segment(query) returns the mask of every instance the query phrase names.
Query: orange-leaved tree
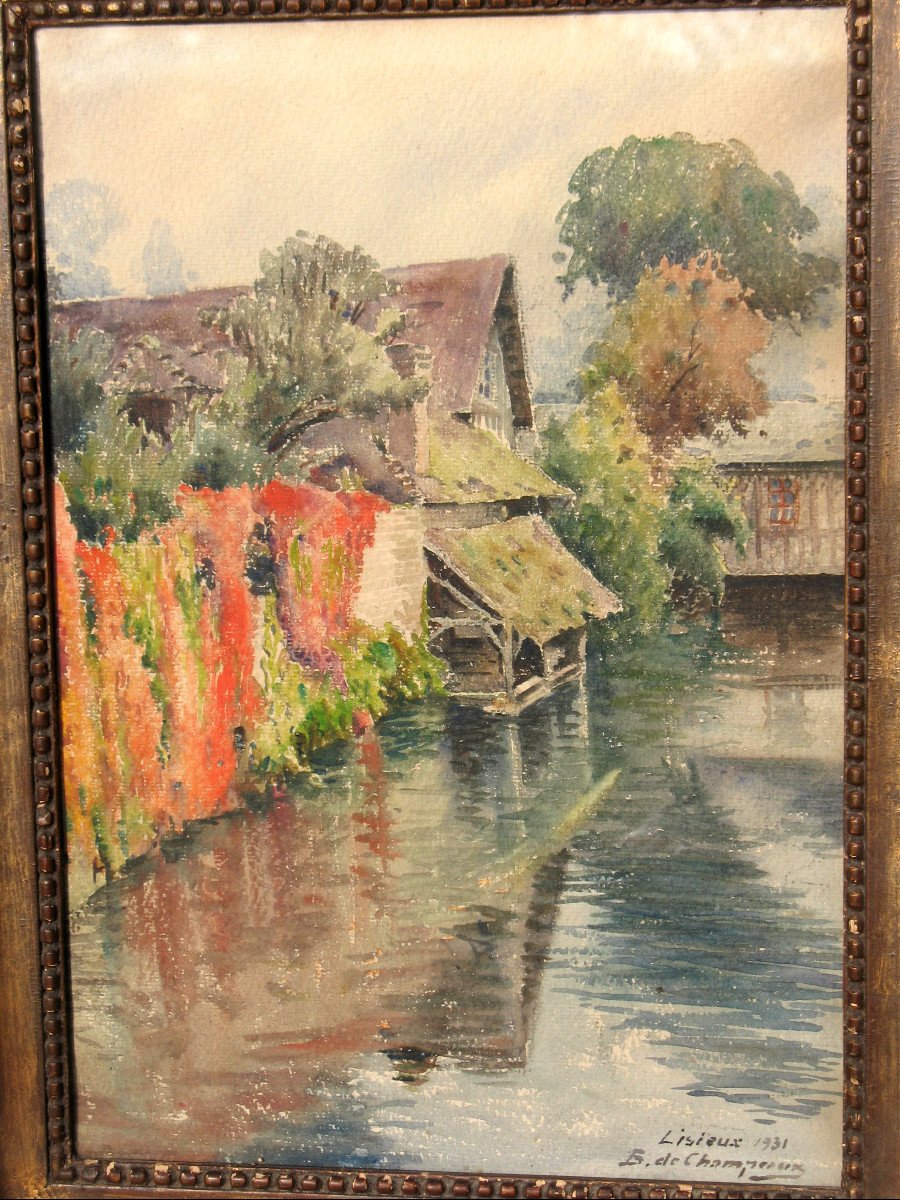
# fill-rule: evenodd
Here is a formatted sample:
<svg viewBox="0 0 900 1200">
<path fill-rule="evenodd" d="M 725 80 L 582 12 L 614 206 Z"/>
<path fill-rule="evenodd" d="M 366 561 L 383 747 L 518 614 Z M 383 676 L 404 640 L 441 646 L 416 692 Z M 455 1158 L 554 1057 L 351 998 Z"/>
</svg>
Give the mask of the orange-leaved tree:
<svg viewBox="0 0 900 1200">
<path fill-rule="evenodd" d="M 748 422 L 766 412 L 768 403 L 765 385 L 753 369 L 753 357 L 765 348 L 771 336 L 771 323 L 751 307 L 739 282 L 724 271 L 712 255 L 704 255 L 682 266 L 663 258 L 656 270 L 645 270 L 631 298 L 619 306 L 604 339 L 593 349 L 593 368 L 602 384 L 615 380 L 655 454 L 665 461 L 684 441 L 728 427 L 743 433 Z"/>
</svg>

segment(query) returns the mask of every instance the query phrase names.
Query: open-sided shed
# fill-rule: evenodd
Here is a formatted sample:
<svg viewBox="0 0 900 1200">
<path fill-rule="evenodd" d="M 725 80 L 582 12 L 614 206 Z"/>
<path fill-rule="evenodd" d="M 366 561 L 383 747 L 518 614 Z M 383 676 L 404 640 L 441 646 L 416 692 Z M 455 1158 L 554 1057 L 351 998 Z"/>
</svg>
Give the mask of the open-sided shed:
<svg viewBox="0 0 900 1200">
<path fill-rule="evenodd" d="M 604 619 L 621 610 L 619 601 L 565 549 L 544 521 L 539 516 L 523 516 L 478 527 L 433 529 L 426 536 L 430 638 L 450 667 L 450 687 L 455 696 L 497 711 L 518 712 L 584 670 L 585 632 L 587 616 Z"/>
</svg>

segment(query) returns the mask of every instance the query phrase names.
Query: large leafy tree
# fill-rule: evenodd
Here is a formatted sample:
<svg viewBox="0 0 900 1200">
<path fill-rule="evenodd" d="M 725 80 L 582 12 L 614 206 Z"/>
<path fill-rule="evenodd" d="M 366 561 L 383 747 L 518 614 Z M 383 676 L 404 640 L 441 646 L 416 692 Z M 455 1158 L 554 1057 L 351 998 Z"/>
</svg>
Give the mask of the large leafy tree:
<svg viewBox="0 0 900 1200">
<path fill-rule="evenodd" d="M 245 414 L 246 428 L 276 460 L 289 452 L 310 426 L 335 416 L 377 412 L 380 408 L 407 405 L 423 394 L 427 383 L 419 377 L 403 378 L 395 371 L 384 346 L 402 327 L 402 315 L 385 304 L 393 288 L 373 260 L 358 247 L 348 250 L 327 237 L 296 234 L 275 252 L 261 256 L 261 273 L 250 296 L 241 298 L 216 319 L 231 335 L 240 354 L 246 359 L 251 380 Z M 380 312 L 373 328 L 365 328 L 361 318 L 369 311 Z"/>
<path fill-rule="evenodd" d="M 664 260 L 655 271 L 645 270 L 631 298 L 618 307 L 605 337 L 593 350 L 594 367 L 601 378 L 615 380 L 657 457 L 664 460 L 684 440 L 711 434 L 724 425 L 743 433 L 748 422 L 766 412 L 768 404 L 765 386 L 752 368 L 752 358 L 768 344 L 772 324 L 750 308 L 737 281 L 715 267 L 711 260 L 682 267 Z"/>
<path fill-rule="evenodd" d="M 739 504 L 710 461 L 684 457 L 677 461 L 668 480 L 661 480 L 649 441 L 638 427 L 617 383 L 590 366 L 581 373 L 581 403 L 565 424 L 552 420 L 544 438 L 544 469 L 574 492 L 572 505 L 554 514 L 553 523 L 563 541 L 622 602 L 622 616 L 604 624 L 602 636 L 616 641 L 651 632 L 662 624 L 672 599 L 684 606 L 705 608 L 722 600 L 725 565 L 720 543 L 731 540 L 742 553 L 749 530 Z"/>
<path fill-rule="evenodd" d="M 599 149 L 581 162 L 568 183 L 571 197 L 559 213 L 560 241 L 572 251 L 561 281 L 568 294 L 582 278 L 595 285 L 602 283 L 620 300 L 633 293 L 647 268 L 655 268 L 663 258 L 682 265 L 705 254 L 713 256 L 742 284 L 748 305 L 769 317 L 807 318 L 814 310 L 818 293 L 839 282 L 839 267 L 834 258 L 802 250 L 802 239 L 817 230 L 819 220 L 809 207 L 802 205 L 789 178 L 779 171 L 770 176 L 758 164 L 752 152 L 740 142 L 702 143 L 684 133 L 648 139 L 629 137 L 618 146 Z"/>
</svg>

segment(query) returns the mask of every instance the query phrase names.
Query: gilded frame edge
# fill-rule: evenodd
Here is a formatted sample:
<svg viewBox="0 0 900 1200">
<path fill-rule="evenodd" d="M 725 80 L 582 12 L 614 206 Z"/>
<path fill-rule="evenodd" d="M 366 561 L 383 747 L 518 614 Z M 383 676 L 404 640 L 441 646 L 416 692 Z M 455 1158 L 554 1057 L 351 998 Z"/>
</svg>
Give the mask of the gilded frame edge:
<svg viewBox="0 0 900 1200">
<path fill-rule="evenodd" d="M 894 286 L 900 264 L 898 125 L 891 106 L 900 89 L 900 10 L 892 0 L 848 0 L 847 352 L 847 482 L 844 1023 L 845 1027 L 844 1168 L 841 1188 L 745 1187 L 713 1184 L 340 1171 L 181 1163 L 129 1163 L 72 1158 L 65 965 L 65 884 L 56 834 L 56 698 L 53 684 L 52 593 L 41 427 L 40 302 L 32 114 L 34 29 L 50 25 L 350 18 L 663 8 L 832 7 L 828 0 L 731 0 L 633 0 L 220 0 L 6 0 L 2 4 L 7 186 L 0 213 L 0 253 L 3 257 L 0 311 L 0 552 L 4 568 L 0 595 L 0 745 L 2 749 L 0 959 L 5 964 L 0 997 L 0 1196 L 168 1196 L 198 1192 L 252 1195 L 305 1194 L 488 1197 L 518 1200 L 684 1197 L 888 1197 L 900 1186 L 900 1144 L 891 1123 L 900 1105 L 900 1041 L 897 960 L 900 907 L 896 765 L 900 715 L 900 571 L 891 535 L 900 515 L 900 461 L 890 442 L 900 410 L 890 382 L 900 374 L 900 295 Z M 29 694 L 29 666 L 48 662 L 49 687 L 36 675 Z"/>
</svg>

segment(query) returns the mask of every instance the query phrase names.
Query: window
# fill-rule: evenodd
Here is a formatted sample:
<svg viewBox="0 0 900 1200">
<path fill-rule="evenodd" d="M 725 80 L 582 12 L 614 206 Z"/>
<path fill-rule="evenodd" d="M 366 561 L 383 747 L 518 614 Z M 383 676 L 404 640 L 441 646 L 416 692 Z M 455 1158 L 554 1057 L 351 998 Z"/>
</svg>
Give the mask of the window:
<svg viewBox="0 0 900 1200">
<path fill-rule="evenodd" d="M 798 510 L 798 490 L 796 477 L 770 477 L 768 482 L 769 514 L 770 525 L 774 527 L 794 526 L 797 522 Z"/>
<path fill-rule="evenodd" d="M 491 433 L 500 440 L 511 446 L 513 441 L 513 431 L 511 402 L 505 375 L 504 360 L 496 328 L 492 333 L 482 361 L 477 391 L 473 398 L 472 416 L 474 425 Z"/>
<path fill-rule="evenodd" d="M 484 399 L 490 402 L 494 399 L 493 375 L 494 369 L 493 357 L 490 348 L 483 358 L 481 381 L 479 387 L 479 393 Z"/>
</svg>

